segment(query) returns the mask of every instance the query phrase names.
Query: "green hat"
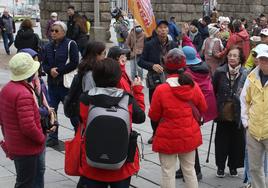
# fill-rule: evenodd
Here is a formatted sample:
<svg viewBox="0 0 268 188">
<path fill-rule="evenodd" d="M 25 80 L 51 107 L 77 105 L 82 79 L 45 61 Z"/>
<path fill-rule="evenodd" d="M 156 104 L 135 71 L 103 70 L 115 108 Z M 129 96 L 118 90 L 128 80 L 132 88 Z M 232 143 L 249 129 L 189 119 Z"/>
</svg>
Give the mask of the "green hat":
<svg viewBox="0 0 268 188">
<path fill-rule="evenodd" d="M 11 80 L 14 81 L 20 81 L 25 80 L 29 78 L 37 72 L 40 66 L 40 64 L 38 61 L 34 61 L 32 57 L 27 53 L 21 52 L 12 57 L 10 61 L 9 62 L 9 67 L 11 71 Z"/>
</svg>

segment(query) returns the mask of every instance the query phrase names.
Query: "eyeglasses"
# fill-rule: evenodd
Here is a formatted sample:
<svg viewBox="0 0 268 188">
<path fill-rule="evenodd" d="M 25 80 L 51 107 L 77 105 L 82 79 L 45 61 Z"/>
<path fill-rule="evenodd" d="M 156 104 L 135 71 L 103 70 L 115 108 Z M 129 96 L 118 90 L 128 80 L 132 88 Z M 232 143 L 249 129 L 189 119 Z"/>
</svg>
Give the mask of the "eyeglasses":
<svg viewBox="0 0 268 188">
<path fill-rule="evenodd" d="M 235 54 L 228 54 L 227 57 L 229 58 L 233 58 L 231 57 L 235 58 L 239 58 L 239 56 Z"/>
<path fill-rule="evenodd" d="M 52 34 L 53 32 L 58 33 L 60 31 L 56 29 L 54 29 L 56 30 L 52 29 L 51 32 Z"/>
</svg>

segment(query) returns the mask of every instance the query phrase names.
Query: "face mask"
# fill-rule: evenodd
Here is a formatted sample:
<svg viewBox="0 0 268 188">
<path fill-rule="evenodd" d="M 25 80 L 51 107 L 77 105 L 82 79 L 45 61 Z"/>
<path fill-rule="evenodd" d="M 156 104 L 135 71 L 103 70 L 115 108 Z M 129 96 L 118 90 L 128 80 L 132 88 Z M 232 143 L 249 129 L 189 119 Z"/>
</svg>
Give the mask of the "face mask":
<svg viewBox="0 0 268 188">
<path fill-rule="evenodd" d="M 136 27 L 135 30 L 137 33 L 141 33 L 143 31 L 141 27 Z"/>
</svg>

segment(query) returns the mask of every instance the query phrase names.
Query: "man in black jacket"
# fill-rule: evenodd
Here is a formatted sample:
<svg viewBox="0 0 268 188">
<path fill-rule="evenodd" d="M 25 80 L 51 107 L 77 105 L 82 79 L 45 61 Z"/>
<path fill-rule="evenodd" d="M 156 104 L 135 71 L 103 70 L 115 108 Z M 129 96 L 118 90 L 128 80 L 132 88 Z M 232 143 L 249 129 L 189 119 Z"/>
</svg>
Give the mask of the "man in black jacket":
<svg viewBox="0 0 268 188">
<path fill-rule="evenodd" d="M 6 53 L 9 55 L 10 55 L 10 51 L 9 49 L 12 44 L 13 44 L 14 40 L 13 32 L 14 34 L 16 31 L 15 27 L 15 23 L 13 19 L 9 14 L 8 10 L 6 8 L 3 12 L 3 16 L 0 19 L 0 28 L 2 35 L 3 40 Z"/>
<path fill-rule="evenodd" d="M 69 18 L 67 22 L 67 32 L 66 37 L 70 39 L 75 40 L 73 36 L 74 34 L 73 35 L 75 23 L 74 18 L 75 17 L 77 13 L 75 11 L 75 7 L 73 5 L 69 5 L 71 6 L 68 6 L 67 13 Z"/>
<path fill-rule="evenodd" d="M 168 40 L 168 25 L 169 23 L 165 20 L 162 20 L 158 21 L 156 30 L 155 30 L 157 35 L 150 40 L 151 41 L 146 42 L 139 62 L 138 63 L 139 66 L 147 70 L 148 70 L 147 79 L 147 86 L 149 89 L 149 100 L 150 102 L 156 86 L 164 82 L 165 80 L 165 75 L 163 65 L 163 58 L 167 53 L 169 50 L 177 47 L 177 43 Z M 159 122 L 155 122 L 151 121 L 151 125 L 153 130 L 153 134 L 154 136 L 158 123 Z M 153 135 L 148 141 L 149 144 L 151 144 L 153 139 Z"/>
</svg>

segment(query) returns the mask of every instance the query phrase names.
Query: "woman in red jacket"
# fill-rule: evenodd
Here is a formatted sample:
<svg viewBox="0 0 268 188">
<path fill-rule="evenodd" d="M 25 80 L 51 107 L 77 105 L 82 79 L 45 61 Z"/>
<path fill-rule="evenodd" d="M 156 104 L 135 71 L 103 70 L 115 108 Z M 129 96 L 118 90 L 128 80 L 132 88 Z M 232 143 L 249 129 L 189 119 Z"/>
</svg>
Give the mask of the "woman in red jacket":
<svg viewBox="0 0 268 188">
<path fill-rule="evenodd" d="M 15 187 L 28 188 L 33 188 L 36 184 L 38 174 L 40 174 L 43 169 L 39 169 L 43 160 L 41 160 L 45 145 L 45 135 L 44 135 L 41 127 L 39 111 L 34 95 L 32 86 L 30 85 L 37 71 L 40 66 L 39 62 L 33 60 L 29 54 L 21 52 L 17 54 L 10 60 L 9 65 L 11 72 L 11 81 L 4 86 L 0 93 L 0 124 L 2 127 L 2 131 L 4 136 L 6 148 L 8 154 L 14 161 L 17 176 Z"/>
<path fill-rule="evenodd" d="M 144 104 L 144 95 L 142 92 L 143 87 L 140 78 L 134 80 L 132 89 L 134 94 L 134 97 L 130 95 L 125 91 L 116 87 L 121 78 L 121 71 L 119 63 L 112 59 L 108 58 L 96 63 L 93 69 L 93 77 L 96 87 L 81 95 L 80 114 L 82 121 L 81 126 L 84 128 L 88 126 L 94 126 L 89 124 L 88 123 L 88 118 L 91 114 L 94 107 L 103 107 L 120 106 L 118 101 L 122 101 L 125 95 L 129 95 L 129 101 L 127 104 L 128 108 L 130 128 L 131 130 L 131 123 L 142 123 L 145 121 Z M 130 184 L 131 176 L 138 172 L 139 168 L 139 159 L 137 150 L 134 148 L 133 161 L 126 161 L 121 168 L 114 170 L 110 170 L 94 167 L 88 164 L 88 153 L 95 151 L 86 148 L 88 142 L 86 140 L 88 136 L 82 144 L 81 165 L 79 171 L 81 175 L 77 188 L 87 187 L 90 188 L 108 188 L 109 185 L 112 188 L 128 188 Z M 103 134 L 99 136 L 106 139 L 105 133 L 112 134 L 115 130 L 106 131 L 109 129 L 105 129 Z M 85 129 L 85 136 L 90 130 Z M 115 131 L 122 131 L 121 128 Z M 89 108 L 93 105 L 93 108 Z"/>
<path fill-rule="evenodd" d="M 199 87 L 189 76 L 184 73 L 186 64 L 184 55 L 182 51 L 178 49 L 171 49 L 168 53 L 165 59 L 165 68 L 168 75 L 166 83 L 159 85 L 156 89 L 153 96 L 151 106 L 149 112 L 149 116 L 153 121 L 157 121 L 159 122 L 153 142 L 153 151 L 158 152 L 162 171 L 162 180 L 161 187 L 170 188 L 175 188 L 175 174 L 177 157 L 179 157 L 180 162 L 187 188 L 198 188 L 198 183 L 194 167 L 195 161 L 195 149 L 202 144 L 202 140 L 200 128 L 198 123 L 195 119 L 192 111 L 194 105 L 201 112 L 206 112 L 207 106 L 204 97 Z"/>
</svg>

